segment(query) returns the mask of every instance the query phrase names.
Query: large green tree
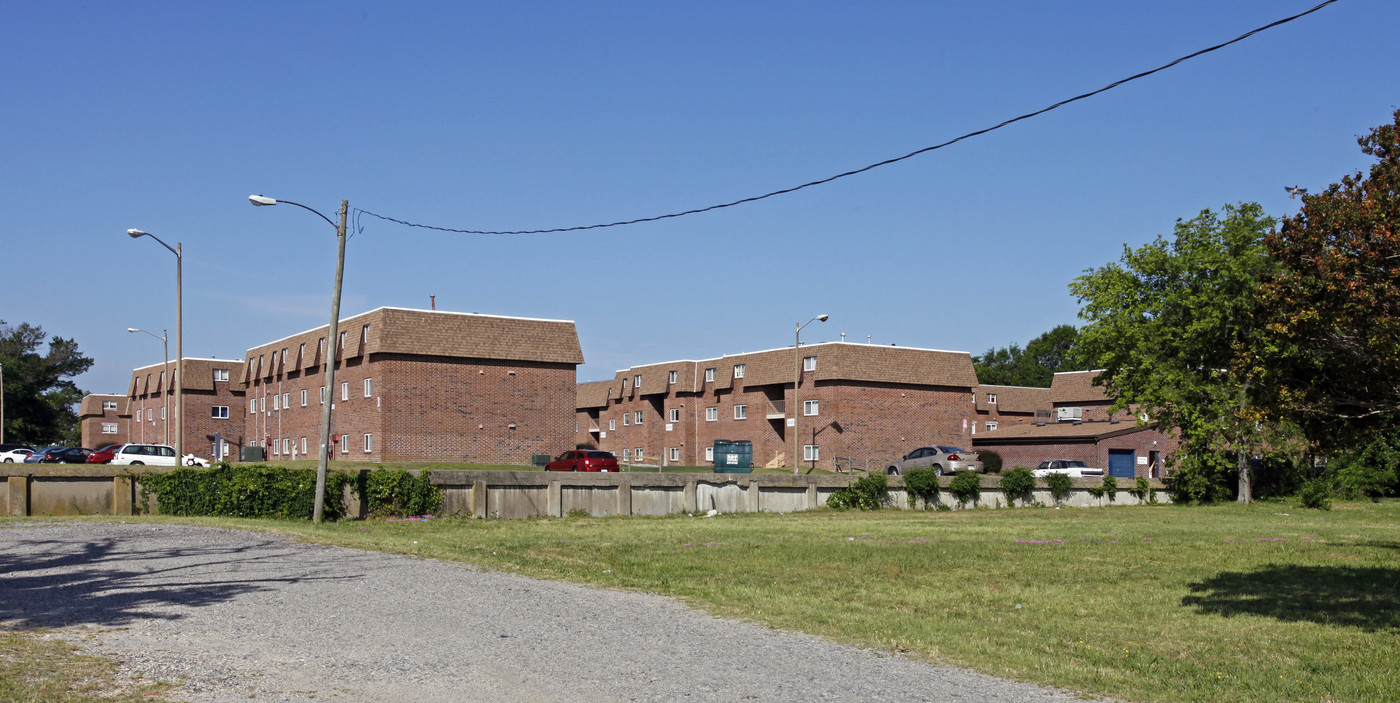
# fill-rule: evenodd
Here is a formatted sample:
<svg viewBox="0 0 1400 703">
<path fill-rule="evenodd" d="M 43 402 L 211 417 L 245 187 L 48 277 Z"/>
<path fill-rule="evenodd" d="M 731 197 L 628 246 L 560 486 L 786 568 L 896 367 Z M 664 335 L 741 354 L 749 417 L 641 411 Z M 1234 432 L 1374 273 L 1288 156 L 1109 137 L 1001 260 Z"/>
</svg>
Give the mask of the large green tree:
<svg viewBox="0 0 1400 703">
<path fill-rule="evenodd" d="M 1065 324 L 1057 326 L 1028 342 L 1024 349 L 1014 343 L 1004 348 L 993 348 L 973 359 L 979 382 L 985 384 L 1036 387 L 1050 387 L 1055 372 L 1088 369 L 1089 365 L 1080 352 L 1078 345 L 1079 332 L 1074 326 Z"/>
<path fill-rule="evenodd" d="M 94 360 L 83 355 L 74 340 L 56 337 L 49 341 L 47 353 L 41 355 L 40 350 L 47 336 L 40 327 L 23 323 L 13 328 L 0 319 L 0 363 L 3 367 L 4 437 L 6 442 L 36 444 L 46 442 L 76 443 L 80 436 L 79 419 L 74 408 L 85 394 L 71 379 L 90 368 Z"/>
<path fill-rule="evenodd" d="M 1260 329 L 1254 321 L 1256 289 L 1273 266 L 1262 241 L 1275 222 L 1256 204 L 1226 205 L 1219 215 L 1207 209 L 1189 221 L 1178 220 L 1172 238 L 1160 237 L 1136 250 L 1126 247 L 1120 261 L 1087 271 L 1069 286 L 1083 305 L 1079 316 L 1088 323 L 1080 330 L 1080 346 L 1105 370 L 1097 377 L 1118 409 L 1131 408 L 1147 414 L 1158 426 L 1176 428 L 1183 440 L 1183 467 L 1198 472 L 1219 472 L 1223 455 L 1233 454 L 1240 502 L 1252 500 L 1248 456 L 1267 443 L 1254 416 L 1253 388 L 1234 363 L 1237 351 L 1254 343 Z M 1224 485 L 1198 487 L 1193 496 L 1205 499 L 1223 498 Z"/>
<path fill-rule="evenodd" d="M 1395 111 L 1392 123 L 1380 126 L 1358 139 L 1363 152 L 1377 159 L 1367 175 L 1357 171 L 1319 193 L 1303 196 L 1300 213 L 1284 219 L 1279 229 L 1264 240 L 1266 249 L 1277 265 L 1261 286 L 1257 311 L 1262 327 L 1257 343 L 1246 350 L 1241 367 L 1265 393 L 1261 399 L 1272 416 L 1294 420 L 1322 451 L 1360 447 L 1380 436 L 1400 432 L 1400 232 L 1400 110 Z"/>
</svg>

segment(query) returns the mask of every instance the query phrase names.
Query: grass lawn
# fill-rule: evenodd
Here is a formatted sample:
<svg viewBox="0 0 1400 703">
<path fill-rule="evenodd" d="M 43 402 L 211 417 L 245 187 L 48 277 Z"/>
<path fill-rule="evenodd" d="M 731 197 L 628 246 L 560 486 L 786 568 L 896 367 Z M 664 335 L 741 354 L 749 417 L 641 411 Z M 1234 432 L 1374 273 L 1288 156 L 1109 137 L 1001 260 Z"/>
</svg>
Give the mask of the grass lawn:
<svg viewBox="0 0 1400 703">
<path fill-rule="evenodd" d="M 1150 506 L 1058 510 L 1041 508 L 993 511 L 757 514 L 699 517 L 490 520 L 444 519 L 421 522 L 350 521 L 334 524 L 185 519 L 180 522 L 278 531 L 317 542 L 470 562 L 505 571 L 675 596 L 707 611 L 1028 681 L 1138 701 L 1375 701 L 1400 699 L 1400 502 L 1341 504 L 1328 513 L 1285 504 L 1198 507 Z"/>
</svg>

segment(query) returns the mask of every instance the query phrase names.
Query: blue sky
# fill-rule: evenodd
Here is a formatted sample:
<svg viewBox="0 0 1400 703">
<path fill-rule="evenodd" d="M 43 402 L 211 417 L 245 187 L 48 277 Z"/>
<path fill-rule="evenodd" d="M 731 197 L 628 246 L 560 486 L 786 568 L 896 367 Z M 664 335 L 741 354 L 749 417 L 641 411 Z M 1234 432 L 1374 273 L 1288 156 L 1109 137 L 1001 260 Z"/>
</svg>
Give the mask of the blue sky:
<svg viewBox="0 0 1400 703">
<path fill-rule="evenodd" d="M 510 230 L 576 226 L 658 215 L 758 195 L 898 156 L 1080 94 L 1311 7 L 1315 2 L 801 2 L 278 3 L 34 2 L 8 2 L 0 33 L 0 191 L 6 195 L 0 239 L 11 276 L 0 301 L 0 318 L 75 339 L 96 364 L 78 383 L 91 392 L 124 392 L 131 368 L 160 361 L 160 342 L 125 328 L 170 329 L 174 354 L 174 258 L 154 241 L 124 235 L 137 227 L 185 248 L 185 355 L 239 359 L 249 347 L 327 323 L 334 269 L 335 233 L 316 216 L 292 207 L 253 208 L 252 192 L 303 203 L 333 217 L 340 203 L 404 220 L 463 229 Z M 1297 211 L 1283 186 L 1319 188 L 1369 164 L 1354 140 L 1400 107 L 1394 83 L 1400 64 L 1400 2 L 1343 0 L 1312 15 L 1121 88 L 981 137 L 837 182 L 749 205 L 651 224 L 561 234 L 492 236 L 440 233 L 361 216 L 347 247 L 343 315 L 385 306 L 439 309 L 576 321 L 586 361 L 579 380 L 598 380 L 633 365 L 790 345 L 794 323 L 829 313 L 804 331 L 804 342 L 850 340 L 981 353 L 1077 320 L 1068 282 L 1209 207 L 1254 200 L 1275 216 Z"/>
</svg>

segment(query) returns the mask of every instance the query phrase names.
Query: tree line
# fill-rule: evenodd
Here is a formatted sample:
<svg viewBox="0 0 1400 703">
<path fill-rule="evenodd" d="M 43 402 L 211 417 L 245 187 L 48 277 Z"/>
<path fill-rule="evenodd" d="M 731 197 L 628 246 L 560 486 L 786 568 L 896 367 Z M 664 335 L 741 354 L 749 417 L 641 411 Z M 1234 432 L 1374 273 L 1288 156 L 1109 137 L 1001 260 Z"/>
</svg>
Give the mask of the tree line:
<svg viewBox="0 0 1400 703">
<path fill-rule="evenodd" d="M 1096 379 L 1119 409 L 1131 407 L 1147 413 L 1155 424 L 1179 433 L 1184 447 L 1176 462 L 1177 494 L 1192 500 L 1251 500 L 1256 491 L 1287 493 L 1307 488 L 1375 497 L 1395 492 L 1400 480 L 1400 278 L 1400 112 L 1358 139 L 1362 152 L 1376 159 L 1368 171 L 1349 174 L 1319 193 L 1303 193 L 1299 213 L 1281 219 L 1268 216 L 1257 203 L 1238 203 L 1176 222 L 1173 232 L 1138 248 L 1125 247 L 1120 260 L 1084 272 L 1068 286 L 1081 305 L 1082 327 L 1059 326 L 1025 345 L 991 349 L 973 359 L 982 383 L 1047 387 L 1054 371 L 1103 369 Z"/>
</svg>

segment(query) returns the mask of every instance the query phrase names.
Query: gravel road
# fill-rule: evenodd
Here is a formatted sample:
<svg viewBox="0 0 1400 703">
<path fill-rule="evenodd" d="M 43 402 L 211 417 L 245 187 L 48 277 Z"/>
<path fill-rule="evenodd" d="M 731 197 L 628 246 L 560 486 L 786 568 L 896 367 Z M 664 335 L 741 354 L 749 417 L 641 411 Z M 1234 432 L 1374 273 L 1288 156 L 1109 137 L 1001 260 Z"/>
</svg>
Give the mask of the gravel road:
<svg viewBox="0 0 1400 703">
<path fill-rule="evenodd" d="M 182 682 L 176 697 L 196 702 L 269 701 L 946 701 L 1073 701 L 1072 695 L 1041 688 L 709 616 L 662 597 L 535 580 L 454 563 L 299 543 L 271 535 L 183 526 L 53 523 L 0 526 L 0 622 L 10 626 L 59 628 L 65 637 L 123 661 L 125 674 Z"/>
</svg>

